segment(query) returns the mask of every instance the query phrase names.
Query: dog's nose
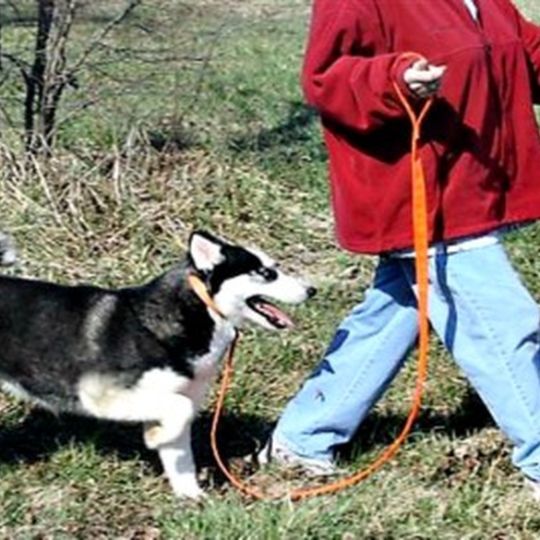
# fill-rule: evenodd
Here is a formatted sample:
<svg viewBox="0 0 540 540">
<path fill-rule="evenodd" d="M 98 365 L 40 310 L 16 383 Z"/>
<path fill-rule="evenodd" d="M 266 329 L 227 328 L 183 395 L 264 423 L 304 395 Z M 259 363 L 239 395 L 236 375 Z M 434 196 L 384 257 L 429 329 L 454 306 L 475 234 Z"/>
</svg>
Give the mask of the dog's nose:
<svg viewBox="0 0 540 540">
<path fill-rule="evenodd" d="M 309 288 L 308 286 L 307 292 L 308 298 L 310 298 L 314 296 L 317 292 L 317 289 L 314 287 L 310 286 Z"/>
</svg>

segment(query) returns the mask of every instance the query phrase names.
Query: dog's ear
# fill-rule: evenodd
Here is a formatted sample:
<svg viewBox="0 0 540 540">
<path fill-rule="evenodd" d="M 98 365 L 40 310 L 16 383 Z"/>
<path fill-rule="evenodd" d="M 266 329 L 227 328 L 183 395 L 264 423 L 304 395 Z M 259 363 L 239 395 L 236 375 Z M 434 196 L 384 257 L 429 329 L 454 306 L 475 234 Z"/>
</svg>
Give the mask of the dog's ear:
<svg viewBox="0 0 540 540">
<path fill-rule="evenodd" d="M 224 259 L 222 248 L 225 243 L 218 238 L 204 231 L 196 231 L 191 234 L 189 241 L 189 255 L 193 264 L 197 270 L 204 272 L 210 271 Z"/>
</svg>

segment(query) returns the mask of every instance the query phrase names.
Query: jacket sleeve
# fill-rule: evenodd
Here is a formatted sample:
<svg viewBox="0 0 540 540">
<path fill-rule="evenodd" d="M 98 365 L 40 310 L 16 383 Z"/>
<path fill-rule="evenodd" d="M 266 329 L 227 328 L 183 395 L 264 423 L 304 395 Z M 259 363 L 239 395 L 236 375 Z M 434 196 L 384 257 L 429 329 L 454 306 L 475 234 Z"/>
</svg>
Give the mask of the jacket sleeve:
<svg viewBox="0 0 540 540">
<path fill-rule="evenodd" d="M 529 59 L 532 70 L 533 80 L 533 94 L 535 103 L 540 105 L 540 26 L 536 25 L 524 18 L 520 16 L 520 23 L 523 43 Z"/>
<path fill-rule="evenodd" d="M 533 94 L 534 102 L 540 105 L 540 26 L 530 21 L 522 15 L 514 5 L 508 0 L 504 0 L 505 5 L 510 11 L 518 27 L 518 31 L 529 61 L 531 68 L 532 76 Z"/>
<path fill-rule="evenodd" d="M 307 102 L 318 110 L 322 117 L 358 131 L 365 132 L 375 129 L 390 119 L 405 116 L 405 111 L 399 100 L 392 82 L 396 81 L 407 95 L 408 90 L 403 80 L 403 73 L 415 60 L 401 57 L 398 53 L 392 54 L 374 55 L 374 41 L 384 39 L 371 1 L 355 2 L 351 0 L 315 0 L 313 10 L 310 32 L 303 66 L 302 83 Z"/>
</svg>

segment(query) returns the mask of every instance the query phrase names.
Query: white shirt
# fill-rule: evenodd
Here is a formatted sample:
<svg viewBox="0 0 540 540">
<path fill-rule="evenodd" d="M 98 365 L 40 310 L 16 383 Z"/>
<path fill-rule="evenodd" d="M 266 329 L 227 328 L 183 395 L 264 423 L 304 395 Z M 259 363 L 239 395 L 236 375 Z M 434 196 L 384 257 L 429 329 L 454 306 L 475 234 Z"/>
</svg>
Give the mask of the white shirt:
<svg viewBox="0 0 540 540">
<path fill-rule="evenodd" d="M 475 21 L 478 21 L 478 8 L 475 2 L 475 0 L 463 0 L 465 5 L 468 9 L 471 14 L 471 15 Z"/>
</svg>

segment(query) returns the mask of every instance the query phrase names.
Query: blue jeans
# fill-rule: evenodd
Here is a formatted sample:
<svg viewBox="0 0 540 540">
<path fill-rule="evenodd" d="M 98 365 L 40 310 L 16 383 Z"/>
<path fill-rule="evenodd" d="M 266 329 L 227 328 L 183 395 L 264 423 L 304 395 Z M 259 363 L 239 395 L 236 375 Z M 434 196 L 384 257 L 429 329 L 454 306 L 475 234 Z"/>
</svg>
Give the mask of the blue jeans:
<svg viewBox="0 0 540 540">
<path fill-rule="evenodd" d="M 539 337 L 540 309 L 513 269 L 501 243 L 452 254 L 441 252 L 430 258 L 430 323 L 479 394 L 497 423 L 514 445 L 513 463 L 532 479 L 540 480 L 540 342 Z M 372 406 L 384 392 L 404 362 L 408 352 L 415 344 L 418 335 L 416 298 L 414 291 L 414 259 L 382 258 L 378 266 L 372 287 L 367 291 L 364 301 L 355 307 L 340 325 L 321 363 L 286 407 L 274 431 L 274 439 L 301 456 L 324 460 L 332 460 L 335 446 L 349 441 Z"/>
</svg>

